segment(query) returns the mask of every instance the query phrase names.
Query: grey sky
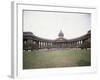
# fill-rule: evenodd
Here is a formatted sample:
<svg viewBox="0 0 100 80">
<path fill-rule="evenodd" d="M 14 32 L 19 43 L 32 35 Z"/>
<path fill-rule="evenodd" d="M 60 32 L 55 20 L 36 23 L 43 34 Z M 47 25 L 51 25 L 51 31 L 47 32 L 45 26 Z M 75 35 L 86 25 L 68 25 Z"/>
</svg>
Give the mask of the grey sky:
<svg viewBox="0 0 100 80">
<path fill-rule="evenodd" d="M 60 30 L 62 30 L 64 34 L 64 36 L 66 39 L 70 39 L 78 37 L 87 33 L 88 29 L 89 31 L 91 27 L 91 15 L 89 14 L 72 13 L 64 13 L 52 12 L 48 12 L 32 11 L 24 11 L 24 31 L 28 31 L 33 32 L 34 35 L 44 38 L 50 39 L 54 39 L 58 37 L 58 32 L 59 34 Z"/>
</svg>

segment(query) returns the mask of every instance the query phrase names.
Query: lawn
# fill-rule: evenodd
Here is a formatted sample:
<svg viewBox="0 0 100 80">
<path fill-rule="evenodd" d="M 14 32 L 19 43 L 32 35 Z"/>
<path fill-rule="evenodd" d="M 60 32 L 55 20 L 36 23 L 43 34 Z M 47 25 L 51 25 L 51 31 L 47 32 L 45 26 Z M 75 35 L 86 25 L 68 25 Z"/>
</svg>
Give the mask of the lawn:
<svg viewBox="0 0 100 80">
<path fill-rule="evenodd" d="M 68 67 L 83 66 L 89 66 L 91 65 L 91 61 L 90 57 L 91 59 L 90 53 L 90 49 L 87 50 L 83 49 L 84 50 L 78 49 L 60 49 L 58 50 L 52 50 L 40 51 L 24 52 L 23 53 L 23 69 L 28 69 L 43 68 L 48 68 L 63 67 Z"/>
</svg>

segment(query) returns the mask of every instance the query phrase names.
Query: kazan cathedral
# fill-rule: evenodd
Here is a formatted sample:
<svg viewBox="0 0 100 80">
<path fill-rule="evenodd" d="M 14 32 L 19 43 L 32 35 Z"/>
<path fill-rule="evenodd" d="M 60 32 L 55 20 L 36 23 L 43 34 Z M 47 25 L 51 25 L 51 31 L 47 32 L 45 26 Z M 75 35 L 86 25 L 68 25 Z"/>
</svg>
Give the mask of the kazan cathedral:
<svg viewBox="0 0 100 80">
<path fill-rule="evenodd" d="M 32 51 L 33 50 L 45 49 L 60 48 L 79 48 L 84 49 L 91 48 L 91 31 L 89 31 L 85 34 L 76 38 L 67 40 L 68 39 L 64 38 L 64 33 L 61 31 L 63 30 L 61 30 L 58 35 L 58 38 L 54 40 L 42 38 L 35 35 L 31 32 L 23 32 L 23 50 L 27 51 L 30 50 Z"/>
</svg>

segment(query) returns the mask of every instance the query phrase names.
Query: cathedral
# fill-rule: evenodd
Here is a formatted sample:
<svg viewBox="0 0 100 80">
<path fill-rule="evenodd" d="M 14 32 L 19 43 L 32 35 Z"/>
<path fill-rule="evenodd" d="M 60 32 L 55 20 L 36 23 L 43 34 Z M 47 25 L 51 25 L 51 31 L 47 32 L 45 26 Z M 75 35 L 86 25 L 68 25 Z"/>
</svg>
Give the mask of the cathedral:
<svg viewBox="0 0 100 80">
<path fill-rule="evenodd" d="M 68 40 L 65 38 L 64 39 L 64 34 L 61 29 L 58 35 L 58 38 L 53 40 L 49 39 L 42 38 L 35 35 L 31 32 L 23 32 L 23 50 L 28 51 L 29 50 L 33 51 L 31 50 L 45 49 L 60 48 L 79 48 L 84 49 L 91 48 L 91 31 L 88 31 L 87 34 L 85 34 L 77 38 L 72 39 Z"/>
</svg>

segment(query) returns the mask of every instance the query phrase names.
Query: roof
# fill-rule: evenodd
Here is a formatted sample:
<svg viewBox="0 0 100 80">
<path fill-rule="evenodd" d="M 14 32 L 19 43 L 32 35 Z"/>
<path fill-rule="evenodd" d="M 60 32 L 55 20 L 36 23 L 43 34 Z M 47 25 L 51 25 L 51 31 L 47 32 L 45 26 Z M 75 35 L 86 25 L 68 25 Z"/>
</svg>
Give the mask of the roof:
<svg viewBox="0 0 100 80">
<path fill-rule="evenodd" d="M 68 40 L 64 38 L 58 38 L 54 41 L 57 42 L 66 42 Z"/>
<path fill-rule="evenodd" d="M 27 39 L 36 40 L 43 41 L 52 42 L 54 40 L 42 38 L 35 35 L 31 32 L 23 32 L 23 39 Z"/>
<path fill-rule="evenodd" d="M 34 35 L 32 32 L 23 32 L 23 39 L 29 39 L 41 41 L 54 42 L 69 42 L 82 40 L 86 39 L 90 37 L 91 37 L 91 30 L 89 31 L 85 34 L 79 37 L 72 39 L 66 39 L 62 37 L 60 37 L 54 40 L 42 38 Z M 61 36 L 63 36 L 63 34 L 61 30 L 59 34 Z"/>
</svg>

